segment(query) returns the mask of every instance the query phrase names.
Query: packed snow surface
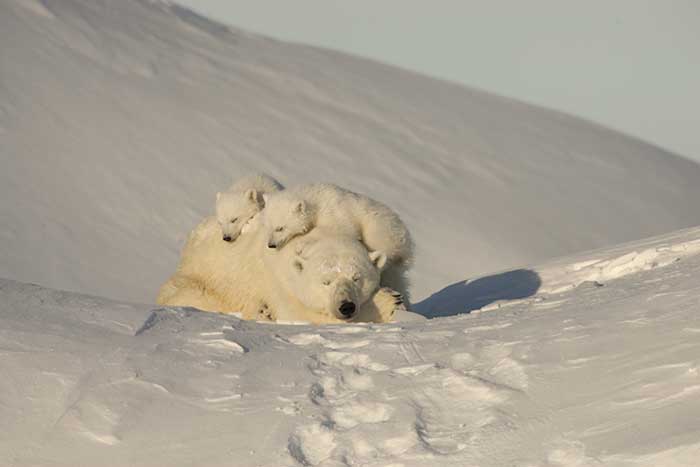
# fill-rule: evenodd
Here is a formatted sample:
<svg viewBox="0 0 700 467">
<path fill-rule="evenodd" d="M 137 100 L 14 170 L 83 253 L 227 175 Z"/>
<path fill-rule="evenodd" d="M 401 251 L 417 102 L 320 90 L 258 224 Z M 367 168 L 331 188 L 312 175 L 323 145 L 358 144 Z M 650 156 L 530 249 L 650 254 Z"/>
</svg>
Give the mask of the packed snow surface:
<svg viewBox="0 0 700 467">
<path fill-rule="evenodd" d="M 700 166 L 660 150 L 581 120 L 340 53 L 266 39 L 212 22 L 170 2 L 127 0 L 3 0 L 0 9 L 0 277 L 125 300 L 153 303 L 158 288 L 174 270 L 185 236 L 204 216 L 213 213 L 215 193 L 246 173 L 264 171 L 288 185 L 325 180 L 371 196 L 397 210 L 413 233 L 418 248 L 411 295 L 417 300 L 464 278 L 700 224 Z"/>
<path fill-rule="evenodd" d="M 659 467 L 698 466 L 700 444 L 700 227 L 656 238 L 552 261 L 539 266 L 480 278 L 433 295 L 422 306 L 461 306 L 444 317 L 382 325 L 279 325 L 248 322 L 227 315 L 122 303 L 6 280 L 0 281 L 0 465 L 31 466 L 179 466 L 439 466 L 524 467 L 567 466 Z M 510 287 L 520 291 L 520 298 L 507 298 Z M 489 289 L 489 280 L 501 285 Z"/>
</svg>

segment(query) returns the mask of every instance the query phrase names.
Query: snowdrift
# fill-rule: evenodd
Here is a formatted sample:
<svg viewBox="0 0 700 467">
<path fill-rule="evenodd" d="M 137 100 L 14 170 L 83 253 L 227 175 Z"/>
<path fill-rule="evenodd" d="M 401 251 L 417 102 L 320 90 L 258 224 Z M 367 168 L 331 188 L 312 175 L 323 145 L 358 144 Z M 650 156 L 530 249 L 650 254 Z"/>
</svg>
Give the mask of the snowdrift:
<svg viewBox="0 0 700 467">
<path fill-rule="evenodd" d="M 526 270 L 538 276 L 541 285 L 519 300 L 462 296 L 465 306 L 478 298 L 484 304 L 470 313 L 424 321 L 379 325 L 283 326 L 242 321 L 228 315 L 123 303 L 6 280 L 0 281 L 0 421 L 0 464 L 22 466 L 60 465 L 133 466 L 187 465 L 286 466 L 390 465 L 423 466 L 695 466 L 700 455 L 700 360 L 700 281 L 700 228 L 558 260 Z"/>
</svg>

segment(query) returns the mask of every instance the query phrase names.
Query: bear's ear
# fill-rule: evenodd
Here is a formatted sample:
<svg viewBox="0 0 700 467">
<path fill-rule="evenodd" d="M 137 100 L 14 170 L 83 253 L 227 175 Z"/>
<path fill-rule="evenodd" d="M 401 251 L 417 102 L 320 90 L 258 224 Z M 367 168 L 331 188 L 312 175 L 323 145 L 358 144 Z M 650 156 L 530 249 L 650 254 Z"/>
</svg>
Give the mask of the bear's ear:
<svg viewBox="0 0 700 467">
<path fill-rule="evenodd" d="M 218 202 L 220 200 L 221 196 L 221 192 L 217 192 L 216 195 L 216 201 Z"/>
<path fill-rule="evenodd" d="M 267 194 L 268 193 L 263 193 L 262 196 L 262 203 L 263 207 L 267 205 L 269 198 Z"/>
<path fill-rule="evenodd" d="M 386 264 L 387 259 L 386 255 L 382 252 L 378 251 L 369 252 L 369 257 L 372 263 L 381 271 Z"/>
<path fill-rule="evenodd" d="M 292 264 L 295 270 L 299 273 L 301 273 L 303 270 L 303 264 L 298 260 L 294 260 Z"/>
<path fill-rule="evenodd" d="M 306 205 L 305 201 L 301 200 L 303 201 L 298 201 L 294 208 L 293 212 L 296 213 L 301 214 L 305 214 L 306 212 Z"/>
</svg>

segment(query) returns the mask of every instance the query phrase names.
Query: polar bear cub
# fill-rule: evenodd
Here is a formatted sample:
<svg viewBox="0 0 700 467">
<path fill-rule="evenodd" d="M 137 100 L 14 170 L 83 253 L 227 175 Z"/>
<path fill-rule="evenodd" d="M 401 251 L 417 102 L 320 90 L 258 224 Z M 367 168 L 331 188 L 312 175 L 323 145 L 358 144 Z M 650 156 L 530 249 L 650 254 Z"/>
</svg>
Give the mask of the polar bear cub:
<svg viewBox="0 0 700 467">
<path fill-rule="evenodd" d="M 331 184 L 307 184 L 283 191 L 266 194 L 263 222 L 268 241 L 268 248 L 281 249 L 292 239 L 319 227 L 326 231 L 334 232 L 338 235 L 346 235 L 359 239 L 368 250 L 382 255 L 387 261 L 380 260 L 375 263 L 382 273 L 381 284 L 397 291 L 406 297 L 408 292 L 405 274 L 413 259 L 413 244 L 409 231 L 396 213 L 382 203 Z"/>
<path fill-rule="evenodd" d="M 223 241 L 232 242 L 236 240 L 247 223 L 264 208 L 265 204 L 263 197 L 264 194 L 281 191 L 285 188 L 275 179 L 264 174 L 257 174 L 244 177 L 236 181 L 227 191 L 217 193 L 216 200 L 216 218 L 221 228 Z"/>
</svg>

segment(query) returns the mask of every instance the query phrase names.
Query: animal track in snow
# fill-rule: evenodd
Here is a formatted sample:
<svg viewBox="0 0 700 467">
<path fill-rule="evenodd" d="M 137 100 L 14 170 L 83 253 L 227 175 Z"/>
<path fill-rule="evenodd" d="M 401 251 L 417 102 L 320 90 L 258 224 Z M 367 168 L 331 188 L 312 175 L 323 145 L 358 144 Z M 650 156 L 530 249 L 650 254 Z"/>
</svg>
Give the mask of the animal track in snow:
<svg viewBox="0 0 700 467">
<path fill-rule="evenodd" d="M 319 334 L 304 333 L 282 338 L 287 342 L 297 345 L 301 346 L 314 345 L 323 345 L 329 342 L 329 341 Z"/>
<path fill-rule="evenodd" d="M 524 352 L 523 343 L 475 340 L 471 351 L 452 354 L 447 362 L 430 361 L 419 346 L 428 341 L 448 344 L 451 339 L 464 339 L 464 333 L 507 329 L 512 323 L 502 323 L 490 326 L 476 327 L 461 333 L 446 329 L 436 329 L 415 334 L 408 330 L 375 335 L 366 346 L 375 341 L 394 350 L 392 363 L 377 362 L 364 353 L 328 349 L 329 343 L 345 343 L 341 337 L 330 339 L 328 333 L 300 333 L 284 339 L 297 345 L 318 346 L 320 351 L 314 355 L 309 369 L 317 378 L 307 393 L 317 411 L 315 417 L 321 427 L 312 432 L 332 439 L 335 447 L 320 454 L 303 454 L 305 442 L 311 443 L 311 437 L 297 431 L 289 439 L 290 455 L 306 466 L 318 461 L 323 465 L 387 465 L 396 456 L 448 456 L 460 453 L 468 458 L 476 458 L 481 446 L 500 442 L 499 435 L 511 430 L 515 423 L 508 414 L 507 406 L 517 397 L 521 401 L 528 386 L 528 375 L 516 356 Z"/>
<path fill-rule="evenodd" d="M 383 422 L 389 420 L 393 413 L 393 408 L 387 404 L 375 402 L 361 402 L 353 401 L 335 408 L 330 413 L 329 418 L 334 425 L 342 429 L 350 429 L 355 427 L 360 424 L 371 424 Z"/>
<path fill-rule="evenodd" d="M 301 346 L 316 345 L 321 345 L 330 349 L 351 349 L 364 347 L 370 344 L 370 340 L 358 340 L 340 341 L 340 342 L 328 339 L 319 334 L 303 333 L 284 338 L 282 339 L 290 343 Z"/>
<path fill-rule="evenodd" d="M 328 351 L 320 359 L 325 363 L 331 365 L 339 365 L 350 366 L 358 368 L 367 369 L 373 371 L 385 371 L 390 368 L 385 365 L 372 361 L 370 357 L 366 354 L 335 351 Z"/>
<path fill-rule="evenodd" d="M 547 466 L 558 467 L 587 467 L 602 466 L 601 462 L 585 455 L 585 447 L 581 442 L 575 441 L 562 441 L 555 442 L 550 448 L 547 457 Z"/>
<path fill-rule="evenodd" d="M 330 458 L 333 451 L 336 447 L 334 432 L 330 429 L 319 424 L 314 424 L 297 428 L 290 438 L 288 444 L 288 449 L 293 458 L 302 465 L 307 465 L 314 466 Z"/>
<path fill-rule="evenodd" d="M 454 369 L 463 371 L 469 369 L 473 367 L 476 361 L 474 356 L 469 353 L 464 352 L 462 353 L 456 353 L 451 356 L 450 361 L 450 366 Z"/>
<path fill-rule="evenodd" d="M 496 408 L 507 399 L 506 393 L 496 387 L 478 379 L 466 377 L 450 369 L 440 369 L 425 378 L 413 397 L 416 416 L 415 429 L 419 439 L 428 450 L 440 454 L 452 454 L 478 444 L 480 440 L 488 435 L 492 427 L 509 423 Z"/>
</svg>

